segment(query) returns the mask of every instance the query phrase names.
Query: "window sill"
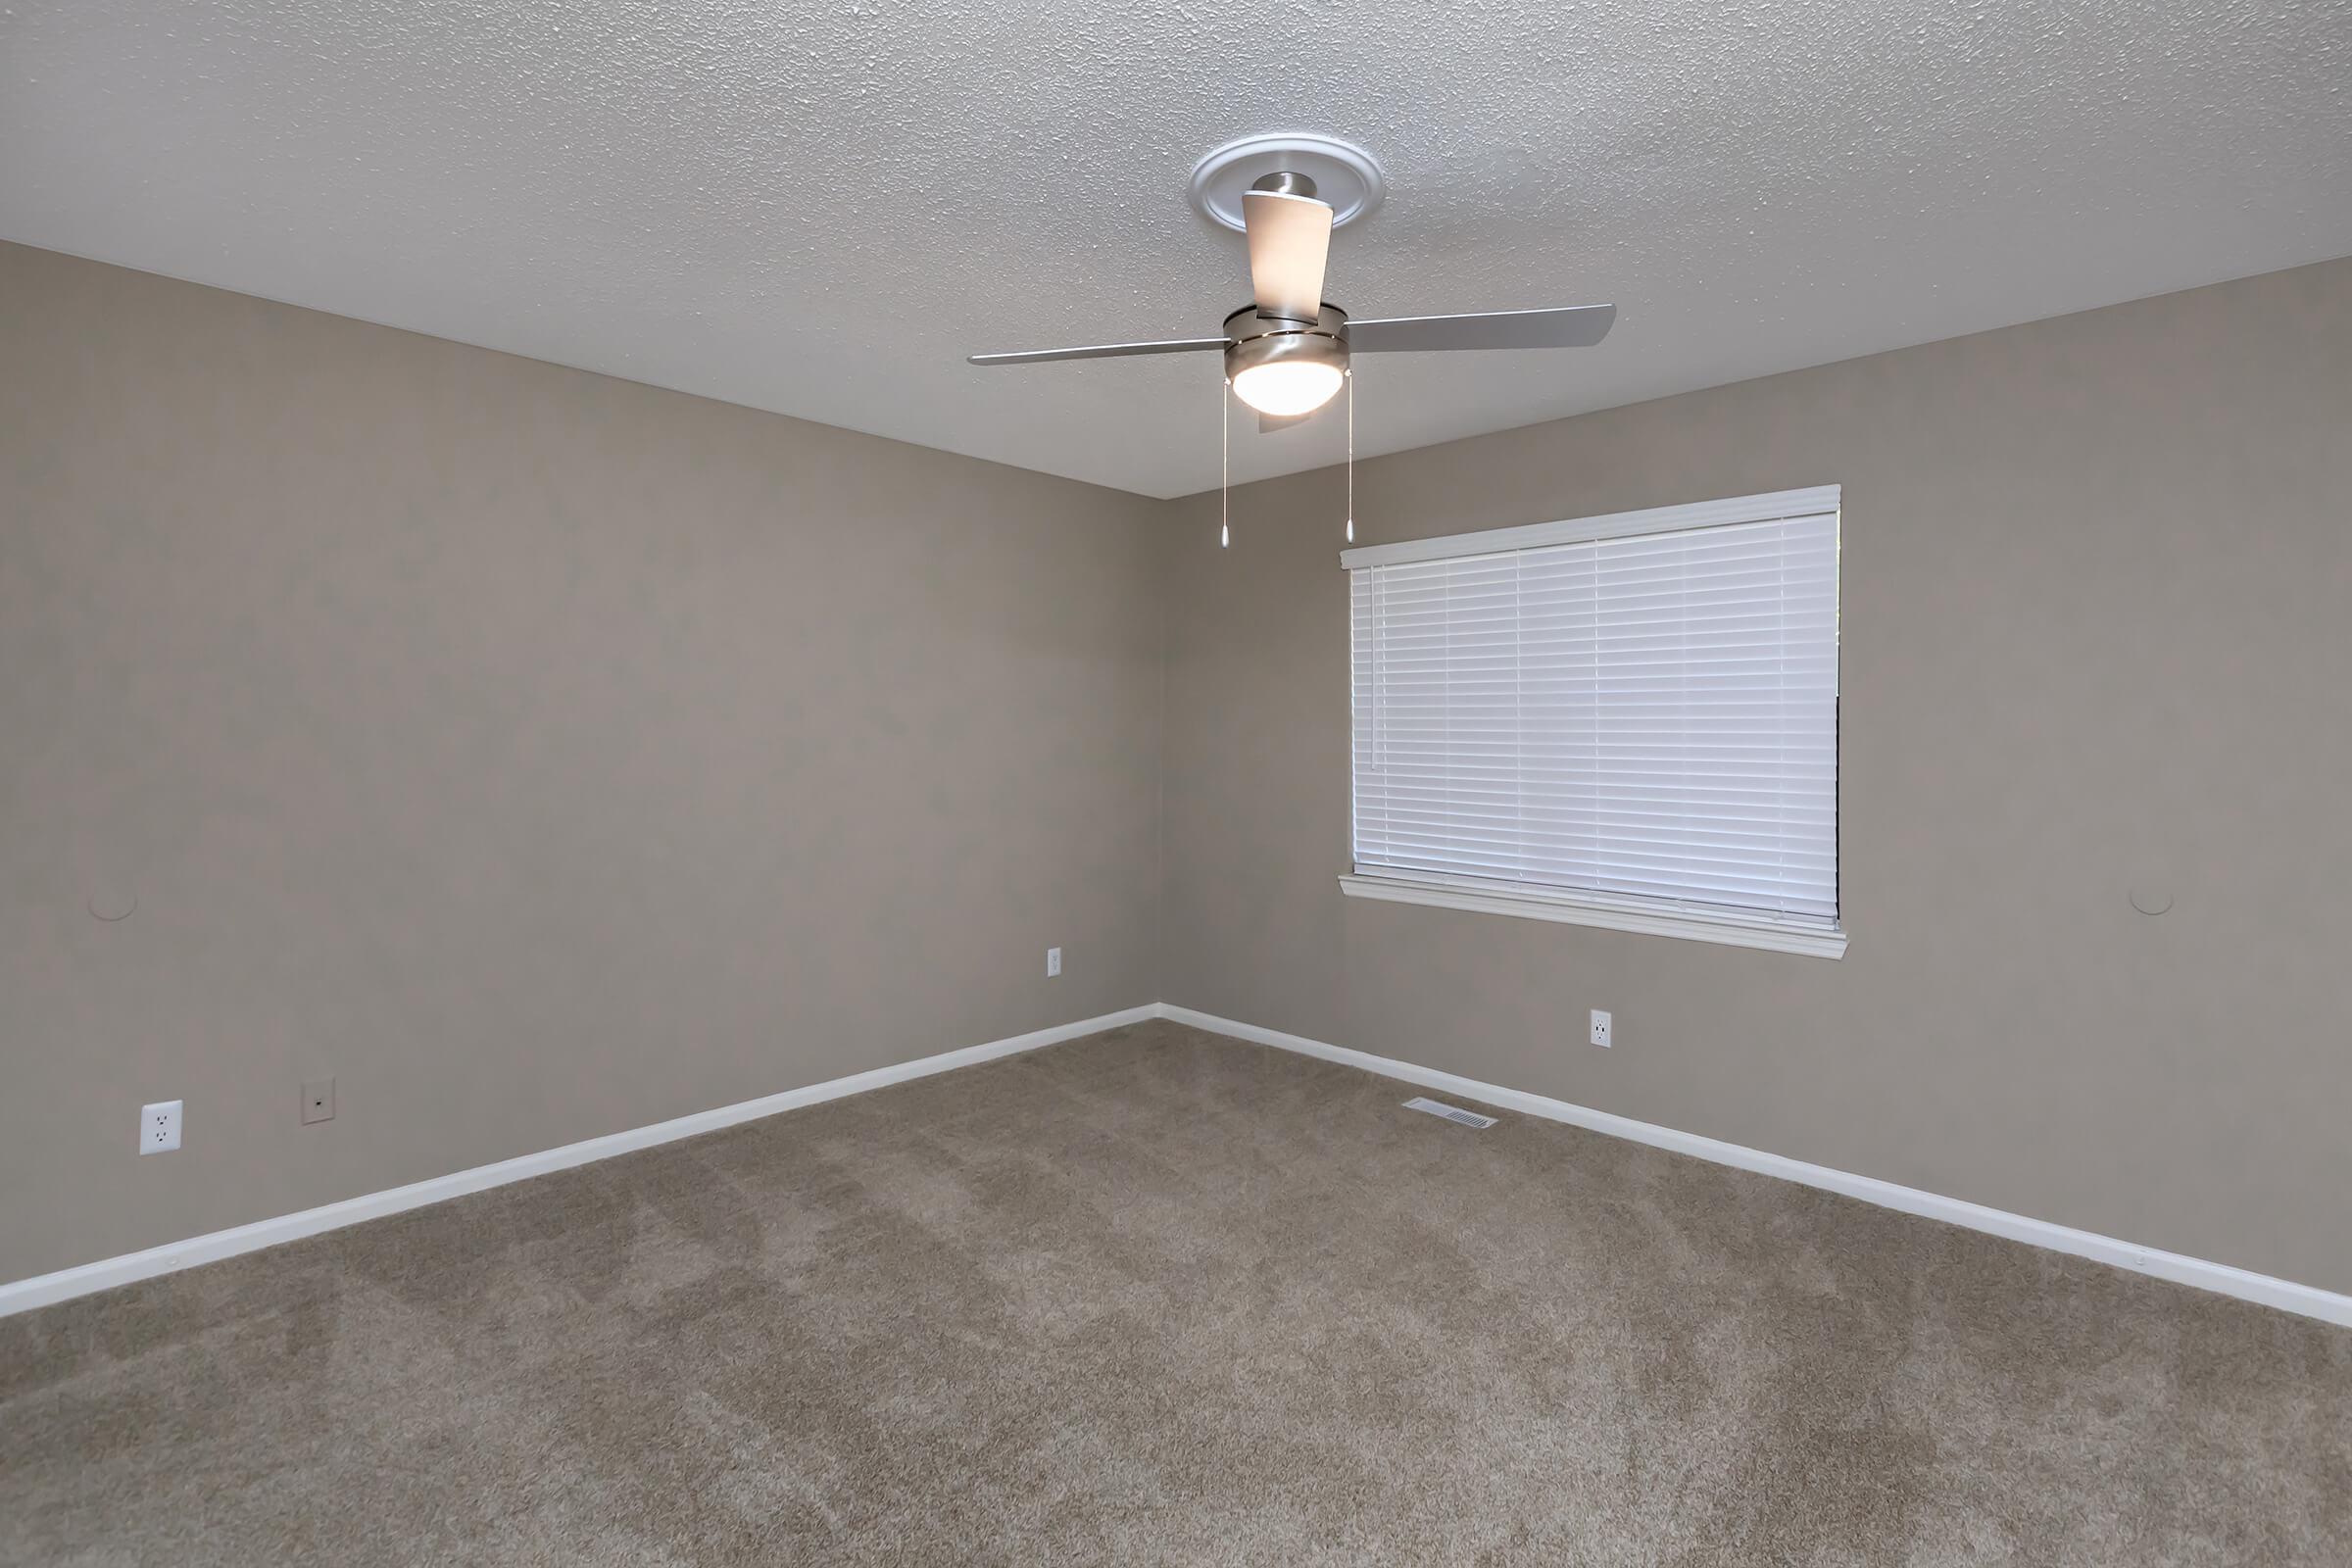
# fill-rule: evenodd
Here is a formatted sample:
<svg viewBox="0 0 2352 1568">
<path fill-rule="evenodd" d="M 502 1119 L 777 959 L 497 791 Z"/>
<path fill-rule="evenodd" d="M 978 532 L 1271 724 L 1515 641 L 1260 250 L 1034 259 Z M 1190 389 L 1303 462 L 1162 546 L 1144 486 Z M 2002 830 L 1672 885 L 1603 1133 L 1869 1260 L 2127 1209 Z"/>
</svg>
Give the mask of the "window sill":
<svg viewBox="0 0 2352 1568">
<path fill-rule="evenodd" d="M 1346 896 L 1544 920 L 1830 958 L 1842 957 L 1847 938 L 1842 931 L 1733 916 L 1648 909 L 1561 894 L 1494 890 L 1399 876 L 1353 873 L 1338 878 Z"/>
</svg>

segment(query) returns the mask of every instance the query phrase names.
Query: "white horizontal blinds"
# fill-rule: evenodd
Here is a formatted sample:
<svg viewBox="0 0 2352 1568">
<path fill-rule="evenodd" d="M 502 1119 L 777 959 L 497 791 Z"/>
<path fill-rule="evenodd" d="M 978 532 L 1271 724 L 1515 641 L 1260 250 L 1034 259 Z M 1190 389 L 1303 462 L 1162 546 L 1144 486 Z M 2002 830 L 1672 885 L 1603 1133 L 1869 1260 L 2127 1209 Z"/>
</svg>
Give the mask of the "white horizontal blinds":
<svg viewBox="0 0 2352 1568">
<path fill-rule="evenodd" d="M 1359 566 L 1352 571 L 1354 853 L 1359 868 L 1515 883 L 1689 909 L 1834 924 L 1837 913 L 1838 517 L 1832 513 L 1538 546 L 1485 555 Z"/>
</svg>

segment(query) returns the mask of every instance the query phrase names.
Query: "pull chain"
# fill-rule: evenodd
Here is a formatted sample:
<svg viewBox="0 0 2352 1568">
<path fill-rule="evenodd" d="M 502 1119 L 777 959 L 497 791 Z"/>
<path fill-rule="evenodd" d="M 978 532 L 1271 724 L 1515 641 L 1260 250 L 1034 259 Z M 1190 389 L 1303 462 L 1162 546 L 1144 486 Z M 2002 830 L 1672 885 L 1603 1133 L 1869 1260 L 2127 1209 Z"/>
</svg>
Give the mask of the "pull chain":
<svg viewBox="0 0 2352 1568">
<path fill-rule="evenodd" d="M 1354 537 L 1352 508 L 1353 414 L 1353 388 L 1351 367 L 1347 372 L 1347 444 L 1346 474 L 1347 492 L 1345 539 L 1351 544 Z"/>
<path fill-rule="evenodd" d="M 1224 380 L 1220 392 L 1221 439 L 1220 548 L 1230 548 L 1229 507 L 1230 485 L 1230 380 Z"/>
</svg>

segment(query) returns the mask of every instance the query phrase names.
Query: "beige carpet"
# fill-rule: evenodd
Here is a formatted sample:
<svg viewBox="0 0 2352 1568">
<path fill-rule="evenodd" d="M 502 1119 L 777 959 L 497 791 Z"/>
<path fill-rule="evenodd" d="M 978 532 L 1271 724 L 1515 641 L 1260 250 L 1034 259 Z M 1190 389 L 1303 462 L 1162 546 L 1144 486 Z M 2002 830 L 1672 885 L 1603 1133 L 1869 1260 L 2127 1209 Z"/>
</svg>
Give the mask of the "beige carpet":
<svg viewBox="0 0 2352 1568">
<path fill-rule="evenodd" d="M 1532 1119 L 1475 1132 L 1398 1108 L 1404 1085 L 1156 1022 L 749 1125 L 0 1322 L 0 1561 L 9 1564 L 1330 1563 L 2352 1564 L 2352 1333 Z"/>
</svg>

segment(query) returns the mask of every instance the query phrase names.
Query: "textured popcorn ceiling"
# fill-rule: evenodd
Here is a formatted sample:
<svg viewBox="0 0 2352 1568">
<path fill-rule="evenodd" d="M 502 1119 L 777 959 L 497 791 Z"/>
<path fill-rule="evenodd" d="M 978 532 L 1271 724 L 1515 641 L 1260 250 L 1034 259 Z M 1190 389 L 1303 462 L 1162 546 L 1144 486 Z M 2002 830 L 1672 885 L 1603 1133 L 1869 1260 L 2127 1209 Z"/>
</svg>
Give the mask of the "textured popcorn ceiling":
<svg viewBox="0 0 2352 1568">
<path fill-rule="evenodd" d="M 960 363 L 968 351 L 1209 332 L 1245 295 L 1242 242 L 1190 211 L 1183 181 L 1205 149 L 1243 133 L 1305 128 L 1356 139 L 1387 165 L 1389 205 L 1337 238 L 1328 294 L 1360 316 L 1616 301 L 1622 317 L 1607 344 L 1585 352 L 1369 357 L 1360 365 L 1359 451 L 1394 450 L 2352 252 L 2352 5 L 2343 0 L 1747 0 L 1126 4 L 734 0 L 0 0 L 0 236 L 1159 496 L 1216 484 L 1216 361 L 1207 356 L 984 370 Z M 1236 472 L 1256 476 L 1333 460 L 1336 418 L 1269 437 L 1236 424 Z"/>
</svg>

